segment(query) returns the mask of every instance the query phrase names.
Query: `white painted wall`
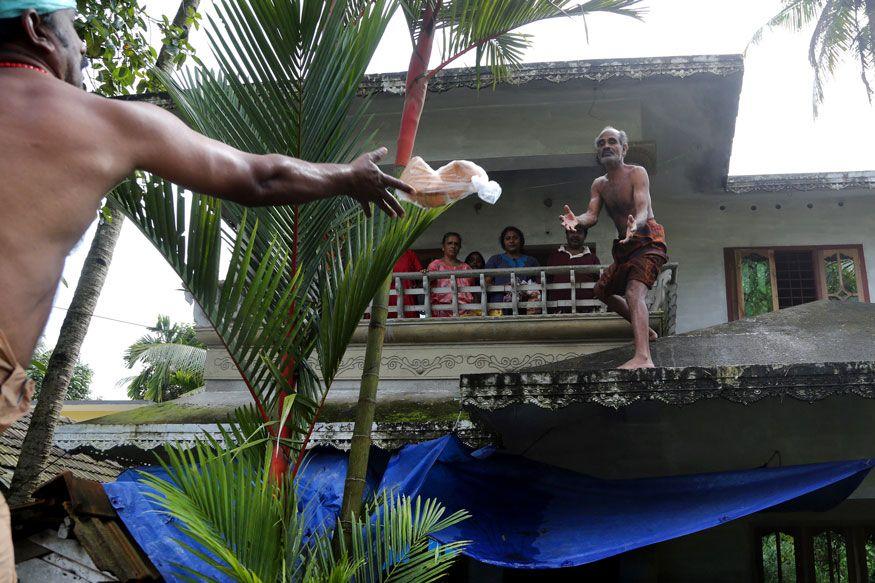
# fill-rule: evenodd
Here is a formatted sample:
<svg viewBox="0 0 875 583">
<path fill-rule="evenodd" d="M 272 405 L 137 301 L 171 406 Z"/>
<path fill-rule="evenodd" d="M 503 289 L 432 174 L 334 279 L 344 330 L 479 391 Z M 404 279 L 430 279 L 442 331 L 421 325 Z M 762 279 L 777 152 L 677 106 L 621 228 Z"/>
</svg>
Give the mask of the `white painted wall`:
<svg viewBox="0 0 875 583">
<path fill-rule="evenodd" d="M 657 220 L 666 227 L 670 260 L 679 264 L 679 286 L 677 331 L 682 332 L 727 322 L 726 291 L 723 250 L 728 247 L 853 244 L 863 244 L 872 298 L 875 276 L 875 194 L 866 192 L 836 191 L 749 194 L 692 194 L 684 196 L 668 196 L 660 190 L 657 175 L 653 181 L 653 202 Z M 483 205 L 479 211 L 475 209 L 477 199 L 472 197 L 451 208 L 417 243 L 418 249 L 439 248 L 442 233 L 448 230 L 459 231 L 463 237 L 462 256 L 477 249 L 486 257 L 499 251 L 497 237 L 504 226 L 512 224 L 524 230 L 528 245 L 559 244 L 565 240 L 557 219 L 563 204 L 569 202 L 577 213 L 584 210 L 593 176 L 591 169 L 562 169 L 496 174 L 505 191 L 496 206 Z M 614 228 L 604 213 L 600 222 L 590 233 L 589 240 L 596 242 L 600 259 L 608 264 Z M 552 200 L 552 206 L 545 206 L 545 199 Z"/>
<path fill-rule="evenodd" d="M 723 249 L 727 247 L 862 244 L 870 286 L 868 297 L 872 297 L 873 265 L 875 258 L 875 195 L 846 196 L 839 192 L 827 193 L 811 193 L 736 195 L 702 195 L 695 199 L 656 200 L 654 204 L 658 219 L 666 226 L 671 260 L 679 264 L 678 312 L 677 331 L 681 332 L 727 322 L 726 289 Z"/>
</svg>

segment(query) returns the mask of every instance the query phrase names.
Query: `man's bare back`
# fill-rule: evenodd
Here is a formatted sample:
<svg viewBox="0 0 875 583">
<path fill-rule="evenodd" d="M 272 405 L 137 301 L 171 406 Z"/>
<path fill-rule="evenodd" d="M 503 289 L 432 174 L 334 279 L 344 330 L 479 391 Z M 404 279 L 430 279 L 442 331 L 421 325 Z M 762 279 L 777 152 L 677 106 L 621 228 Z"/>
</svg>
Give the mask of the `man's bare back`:
<svg viewBox="0 0 875 583">
<path fill-rule="evenodd" d="M 170 113 L 148 104 L 106 99 L 81 90 L 81 73 L 78 68 L 84 49 L 73 28 L 73 10 L 62 10 L 47 16 L 28 10 L 21 17 L 22 29 L 17 38 L 0 40 L 0 60 L 31 68 L 0 67 L 0 95 L 4 96 L 0 116 L 0 203 L 4 212 L 0 230 L 0 330 L 6 335 L 19 362 L 27 364 L 48 317 L 67 254 L 86 231 L 107 192 L 137 169 L 151 172 L 186 187 L 247 205 L 296 204 L 340 194 L 354 196 L 369 213 L 371 202 L 392 215 L 404 212 L 386 188 L 411 190 L 409 186 L 381 172 L 375 163 L 385 154 L 385 148 L 365 155 L 349 165 L 313 164 L 279 155 L 262 156 L 245 153 L 195 133 Z"/>
</svg>

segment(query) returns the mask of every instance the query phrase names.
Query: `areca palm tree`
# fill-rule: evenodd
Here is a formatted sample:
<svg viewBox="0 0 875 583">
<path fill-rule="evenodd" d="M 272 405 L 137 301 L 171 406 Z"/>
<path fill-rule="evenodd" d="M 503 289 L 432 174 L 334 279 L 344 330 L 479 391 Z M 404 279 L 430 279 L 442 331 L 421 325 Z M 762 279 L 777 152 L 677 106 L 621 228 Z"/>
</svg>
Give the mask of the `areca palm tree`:
<svg viewBox="0 0 875 583">
<path fill-rule="evenodd" d="M 875 0 L 782 0 L 780 11 L 755 33 L 751 43 L 759 42 L 767 30 L 782 27 L 798 33 L 814 23 L 808 54 L 809 62 L 814 72 L 813 93 L 813 105 L 815 116 L 824 98 L 824 84 L 826 79 L 836 71 L 839 64 L 848 59 L 858 60 L 861 70 L 861 80 L 871 102 L 873 91 L 868 79 L 875 64 Z"/>
<path fill-rule="evenodd" d="M 145 473 L 145 480 L 159 493 L 155 498 L 179 520 L 183 532 L 200 544 L 200 549 L 190 547 L 191 551 L 222 574 L 237 581 L 264 582 L 284 581 L 313 583 L 322 582 L 427 582 L 436 580 L 444 574 L 467 543 L 463 541 L 435 545 L 429 541 L 432 535 L 467 518 L 467 513 L 460 511 L 448 515 L 439 503 L 386 493 L 371 501 L 360 515 L 353 518 L 353 534 L 347 544 L 343 539 L 332 540 L 333 522 L 321 523 L 314 508 L 298 498 L 298 490 L 290 473 L 275 481 L 269 469 L 271 435 L 262 426 L 241 415 L 237 425 L 223 431 L 218 441 L 208 437 L 189 450 L 167 447 L 167 461 L 162 463 L 174 481 L 167 481 Z M 176 565 L 181 580 L 210 581 L 210 577 L 185 565 Z"/>
<path fill-rule="evenodd" d="M 172 456 L 174 481 L 157 483 L 165 510 L 183 521 L 193 539 L 212 552 L 211 559 L 245 580 L 268 580 L 294 566 L 303 552 L 286 522 L 297 515 L 292 483 L 341 358 L 366 307 L 400 255 L 442 211 L 407 207 L 405 217 L 394 221 L 381 213 L 369 219 L 351 199 L 331 198 L 299 206 L 246 209 L 203 193 L 188 193 L 156 177 L 142 173 L 116 189 L 112 201 L 142 231 L 176 271 L 222 340 L 253 398 L 254 408 L 240 418 L 241 426 L 260 426 L 264 439 L 239 449 L 253 454 L 238 458 L 226 474 L 230 443 L 212 443 L 196 450 L 196 456 Z M 357 98 L 359 83 L 397 5 L 396 0 L 334 0 L 218 0 L 205 28 L 219 70 L 197 69 L 165 81 L 179 114 L 199 132 L 255 153 L 281 153 L 317 162 L 347 162 L 358 154 L 369 139 L 366 103 Z M 406 563 L 423 566 L 423 556 L 436 557 L 423 542 L 436 524 L 433 510 L 397 525 L 419 537 L 383 556 L 372 547 L 338 557 L 343 569 L 307 575 L 303 580 L 320 580 L 361 569 L 363 564 L 379 573 L 394 563 L 386 557 L 407 557 Z M 264 505 L 242 514 L 243 504 L 213 503 L 232 499 L 231 481 L 242 489 L 238 498 Z M 399 500 L 388 509 L 387 521 L 405 515 L 407 502 Z M 432 580 L 418 569 L 392 581 Z M 227 257 L 227 273 L 221 278 L 220 257 Z M 326 561 L 323 551 L 304 553 Z M 453 546 L 439 556 L 454 557 Z M 244 532 L 244 541 L 233 537 Z"/>
<path fill-rule="evenodd" d="M 206 350 L 203 344 L 196 339 L 193 326 L 171 322 L 168 316 L 160 315 L 150 333 L 142 336 L 125 351 L 124 360 L 127 368 L 133 368 L 139 364 L 143 364 L 143 369 L 139 374 L 122 380 L 127 386 L 128 396 L 133 399 L 145 399 L 160 402 L 167 398 L 173 398 L 202 386 L 206 355 Z"/>
</svg>

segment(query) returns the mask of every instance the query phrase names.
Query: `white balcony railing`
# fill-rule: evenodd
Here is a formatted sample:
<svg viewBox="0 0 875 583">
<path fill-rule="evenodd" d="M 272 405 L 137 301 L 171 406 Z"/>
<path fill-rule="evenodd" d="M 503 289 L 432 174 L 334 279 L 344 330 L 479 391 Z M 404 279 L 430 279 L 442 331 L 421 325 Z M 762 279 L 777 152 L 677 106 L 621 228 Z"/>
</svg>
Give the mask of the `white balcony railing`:
<svg viewBox="0 0 875 583">
<path fill-rule="evenodd" d="M 389 318 L 398 320 L 442 317 L 491 316 L 496 317 L 508 315 L 538 317 L 554 314 L 604 314 L 607 310 L 606 305 L 591 296 L 594 282 L 607 266 L 563 266 L 451 271 L 396 273 L 389 301 Z M 663 314 L 673 323 L 676 294 L 676 280 L 677 264 L 670 263 L 665 266 L 652 290 L 647 295 L 648 312 Z M 443 295 L 449 302 L 433 302 L 433 294 Z M 507 278 L 509 283 L 494 283 L 495 278 Z M 568 282 L 555 282 L 556 276 L 563 276 Z M 437 280 L 449 280 L 449 285 L 438 285 Z M 555 299 L 557 295 L 566 296 L 561 299 Z"/>
</svg>

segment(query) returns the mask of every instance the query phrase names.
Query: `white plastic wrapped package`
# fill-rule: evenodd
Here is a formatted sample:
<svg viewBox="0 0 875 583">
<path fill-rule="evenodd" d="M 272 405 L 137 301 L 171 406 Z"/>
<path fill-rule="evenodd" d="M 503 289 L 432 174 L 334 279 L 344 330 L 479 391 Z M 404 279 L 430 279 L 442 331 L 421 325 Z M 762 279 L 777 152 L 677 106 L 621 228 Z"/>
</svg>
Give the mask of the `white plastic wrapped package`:
<svg viewBox="0 0 875 583">
<path fill-rule="evenodd" d="M 453 161 L 434 171 L 421 157 L 414 157 L 410 161 L 399 178 L 414 188 L 415 192 L 411 195 L 396 189 L 396 194 L 400 199 L 424 208 L 444 206 L 475 193 L 485 202 L 493 205 L 501 195 L 501 188 L 496 181 L 490 181 L 484 169 L 469 161 L 461 160 Z"/>
</svg>

